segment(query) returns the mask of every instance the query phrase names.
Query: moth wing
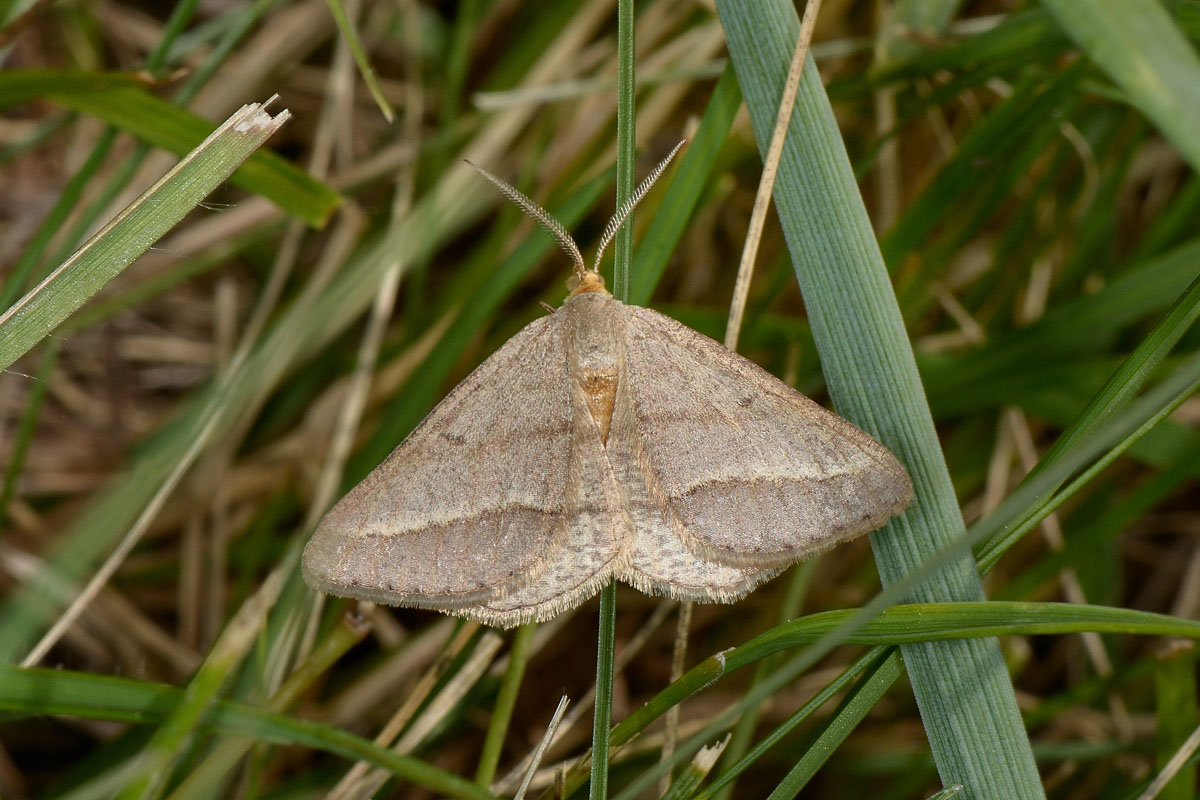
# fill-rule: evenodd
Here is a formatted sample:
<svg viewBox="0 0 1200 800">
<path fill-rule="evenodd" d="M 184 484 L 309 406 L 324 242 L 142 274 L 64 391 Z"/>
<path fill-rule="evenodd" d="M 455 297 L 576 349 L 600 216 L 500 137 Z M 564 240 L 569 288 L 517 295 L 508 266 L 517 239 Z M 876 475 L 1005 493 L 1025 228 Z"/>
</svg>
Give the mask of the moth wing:
<svg viewBox="0 0 1200 800">
<path fill-rule="evenodd" d="M 634 527 L 628 558 L 620 575 L 621 579 L 643 592 L 664 595 L 680 601 L 711 602 L 731 602 L 744 596 L 761 583 L 777 575 L 780 569 L 731 566 L 706 560 L 692 553 L 684 544 L 685 530 L 681 522 L 672 512 L 659 487 L 658 481 L 644 469 L 647 461 L 633 408 L 628 375 L 622 375 L 619 381 L 611 429 L 606 449 Z"/>
<path fill-rule="evenodd" d="M 497 627 L 509 627 L 531 621 L 544 621 L 582 603 L 596 593 L 626 560 L 632 522 L 622 506 L 622 498 L 602 443 L 600 429 L 589 413 L 584 391 L 576 380 L 569 383 L 572 409 L 571 449 L 564 517 L 569 523 L 565 544 L 546 557 L 544 569 L 533 580 L 480 603 L 445 610 Z"/>
<path fill-rule="evenodd" d="M 850 423 L 824 409 L 746 359 L 684 325 L 649 309 L 629 305 L 625 361 L 629 406 L 613 413 L 626 413 L 637 432 L 641 461 L 652 496 L 673 516 L 685 547 L 700 557 L 736 567 L 777 568 L 878 527 L 912 500 L 912 486 L 903 468 L 888 450 Z"/>
<path fill-rule="evenodd" d="M 565 541 L 570 522 L 565 513 L 570 482 L 572 407 L 563 324 L 552 314 L 525 327 L 462 381 L 374 471 L 345 496 L 325 517 L 305 549 L 302 567 L 310 584 L 324 592 L 382 603 L 447 609 L 482 602 L 534 579 Z"/>
</svg>

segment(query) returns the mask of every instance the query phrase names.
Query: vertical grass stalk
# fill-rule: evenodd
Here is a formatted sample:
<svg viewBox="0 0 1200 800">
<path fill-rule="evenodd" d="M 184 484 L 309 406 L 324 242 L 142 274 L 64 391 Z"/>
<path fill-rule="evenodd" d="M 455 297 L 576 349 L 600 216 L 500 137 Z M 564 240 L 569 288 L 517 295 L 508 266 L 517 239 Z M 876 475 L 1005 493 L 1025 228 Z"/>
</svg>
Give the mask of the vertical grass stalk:
<svg viewBox="0 0 1200 800">
<path fill-rule="evenodd" d="M 601 590 L 597 655 L 597 669 L 590 786 L 589 793 L 590 800 L 600 800 L 607 797 L 608 762 L 615 642 L 616 584 L 611 581 Z M 631 196 L 634 186 L 634 123 L 635 105 L 634 82 L 634 27 L 633 0 L 618 0 L 618 80 L 616 208 L 620 208 Z M 617 233 L 614 245 L 613 295 L 623 301 L 628 301 L 630 292 L 629 269 L 632 258 L 632 217 Z"/>
</svg>

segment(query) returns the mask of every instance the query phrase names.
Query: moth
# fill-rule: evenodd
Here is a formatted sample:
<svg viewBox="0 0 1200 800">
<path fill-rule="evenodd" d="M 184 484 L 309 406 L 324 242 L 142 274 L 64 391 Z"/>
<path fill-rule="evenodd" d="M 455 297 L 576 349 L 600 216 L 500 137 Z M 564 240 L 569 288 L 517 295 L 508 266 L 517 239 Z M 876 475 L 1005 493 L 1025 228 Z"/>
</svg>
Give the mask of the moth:
<svg viewBox="0 0 1200 800">
<path fill-rule="evenodd" d="M 697 602 L 734 602 L 794 562 L 877 528 L 906 507 L 914 492 L 897 458 L 870 436 L 719 343 L 652 309 L 624 304 L 610 294 L 596 268 L 588 270 L 572 236 L 540 206 L 494 175 L 475 167 L 552 234 L 572 259 L 575 273 L 562 306 L 523 328 L 449 393 L 386 459 L 327 514 L 305 549 L 302 568 L 310 586 L 331 594 L 387 604 L 434 609 L 501 627 L 547 619 L 586 600 L 614 577 L 648 593 Z M 674 151 L 645 179 L 608 225 L 594 263 L 670 161 Z"/>
</svg>

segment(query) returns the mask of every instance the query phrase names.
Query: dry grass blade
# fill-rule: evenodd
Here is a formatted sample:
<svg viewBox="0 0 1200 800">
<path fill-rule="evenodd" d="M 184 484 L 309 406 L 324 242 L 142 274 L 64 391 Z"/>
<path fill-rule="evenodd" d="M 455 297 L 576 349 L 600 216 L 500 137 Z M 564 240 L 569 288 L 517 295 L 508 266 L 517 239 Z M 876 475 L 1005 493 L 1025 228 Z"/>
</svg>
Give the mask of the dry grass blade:
<svg viewBox="0 0 1200 800">
<path fill-rule="evenodd" d="M 671 664 L 670 682 L 674 683 L 682 676 L 686 664 L 688 641 L 693 611 L 693 602 L 684 602 L 680 604 Z M 673 706 L 666 715 L 664 742 L 661 755 L 661 761 L 668 761 L 673 753 L 678 741 L 680 706 Z M 665 795 L 671 786 L 670 773 L 664 775 L 659 786 L 659 795 Z"/>
<path fill-rule="evenodd" d="M 1145 789 L 1138 795 L 1137 800 L 1154 800 L 1189 761 L 1200 747 L 1200 727 L 1197 727 Z"/>
<path fill-rule="evenodd" d="M 405 700 L 393 714 L 374 739 L 375 744 L 389 748 L 412 719 L 415 713 L 428 698 L 430 693 L 441 678 L 453 659 L 468 645 L 478 631 L 478 625 L 468 624 L 463 626 L 447 644 L 443 653 L 410 691 Z M 330 800 L 348 800 L 361 795 L 377 776 L 369 772 L 369 765 L 361 761 L 352 767 L 338 782 L 329 793 Z"/>
<path fill-rule="evenodd" d="M 214 413 L 205 423 L 189 449 L 171 472 L 116 548 L 45 634 L 22 660 L 21 665 L 26 667 L 38 664 L 91 603 L 133 550 L 190 467 L 214 434 L 218 417 Z"/>
<path fill-rule="evenodd" d="M 821 0 L 807 0 L 800 32 L 798 36 L 767 153 L 764 159 L 762 172 L 739 266 L 728 319 L 724 343 L 731 350 L 736 351 L 755 262 L 782 152 L 790 122 Z"/>
<path fill-rule="evenodd" d="M 565 694 L 560 700 L 550 721 L 537 747 L 527 760 L 528 764 L 521 782 L 514 796 L 514 800 L 523 800 L 525 794 L 529 787 L 546 751 L 556 735 L 570 701 Z"/>
<path fill-rule="evenodd" d="M 618 655 L 614 667 L 615 674 L 620 675 L 628 665 L 643 649 L 666 620 L 676 605 L 673 601 L 664 600 L 657 604 L 653 612 L 626 643 Z M 593 684 L 574 706 L 558 727 L 554 737 L 560 738 L 573 729 L 589 710 L 596 689 Z M 492 789 L 500 794 L 513 790 L 529 769 L 532 758 L 531 754 L 517 764 L 503 777 L 493 785 Z M 573 769 L 582 769 L 587 764 L 586 755 L 576 760 Z M 552 745 L 558 740 L 552 737 Z"/>
<path fill-rule="evenodd" d="M 393 751 L 403 754 L 410 752 L 441 722 L 443 717 L 459 703 L 465 694 L 487 670 L 504 641 L 494 633 L 488 630 L 479 640 L 467 661 L 461 668 L 433 698 L 431 702 L 392 746 Z M 391 776 L 381 769 L 369 769 L 362 762 L 350 770 L 328 796 L 340 800 L 350 800 L 372 797 Z M 420 693 L 410 696 L 376 739 L 376 744 L 385 745 L 393 739 L 407 723 L 425 695 Z M 469 625 L 465 629 L 475 628 Z"/>
</svg>

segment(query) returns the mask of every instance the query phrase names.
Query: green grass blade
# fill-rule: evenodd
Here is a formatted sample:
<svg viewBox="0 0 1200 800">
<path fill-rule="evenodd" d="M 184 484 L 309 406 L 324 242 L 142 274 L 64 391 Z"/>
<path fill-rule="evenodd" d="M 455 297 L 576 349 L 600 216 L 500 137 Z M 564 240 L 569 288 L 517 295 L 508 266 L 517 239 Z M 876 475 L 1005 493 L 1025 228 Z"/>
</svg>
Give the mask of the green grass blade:
<svg viewBox="0 0 1200 800">
<path fill-rule="evenodd" d="M 616 581 L 611 581 L 600 590 L 599 623 L 597 638 L 597 664 L 589 790 L 589 799 L 594 800 L 605 800 L 608 796 L 608 783 L 611 721 L 612 717 L 612 697 L 614 674 L 616 611 Z"/>
<path fill-rule="evenodd" d="M 635 172 L 635 129 L 636 117 L 634 59 L 634 17 L 632 0 L 618 0 L 617 69 L 618 96 L 617 101 L 617 143 L 616 195 L 614 208 L 621 209 L 632 195 L 636 183 Z M 631 292 L 630 272 L 633 250 L 633 215 L 618 231 L 613 246 L 614 261 L 612 291 L 618 300 L 629 303 Z"/>
<path fill-rule="evenodd" d="M 663 203 L 653 217 L 642 243 L 635 254 L 632 268 L 630 297 L 633 304 L 644 305 L 648 302 L 683 234 L 684 230 L 703 194 L 741 102 L 741 96 L 731 64 L 727 65 L 715 87 L 695 135 L 688 143 L 667 188 L 666 196 L 673 198 L 672 203 Z"/>
<path fill-rule="evenodd" d="M 799 724 L 808 718 L 866 671 L 878 668 L 884 659 L 899 661 L 898 652 L 885 648 L 873 648 L 848 667 L 836 678 L 828 683 L 811 699 L 794 712 L 772 732 L 757 743 L 732 765 L 725 770 L 712 784 L 696 796 L 696 800 L 708 800 L 732 785 L 733 781 L 779 742 Z M 882 685 L 879 689 L 880 696 L 888 687 Z"/>
<path fill-rule="evenodd" d="M 1200 138 L 1195 134 L 1200 128 L 1200 58 L 1171 16 L 1157 0 L 1043 0 L 1043 4 L 1056 18 L 1061 27 L 1097 65 L 1123 90 L 1129 102 L 1141 110 L 1178 149 L 1194 170 L 1200 171 Z"/>
<path fill-rule="evenodd" d="M 769 800 L 782 800 L 795 797 L 854 729 L 876 705 L 880 696 L 899 678 L 903 670 L 898 654 L 894 652 L 866 675 L 844 700 L 825 725 L 816 740 L 808 747 L 783 780 L 769 796 Z"/>
<path fill-rule="evenodd" d="M 487 788 L 493 781 L 516 700 L 530 655 L 530 647 L 537 624 L 531 623 L 519 626 L 514 634 L 509 652 L 509 663 L 492 710 L 487 734 L 476 771 L 475 780 L 478 785 Z"/>
<path fill-rule="evenodd" d="M 39 98 L 44 98 L 100 119 L 148 144 L 182 155 L 196 148 L 215 129 L 212 124 L 171 103 L 156 97 L 132 76 L 121 73 L 96 73 L 43 70 L 14 70 L 0 74 L 0 109 Z M 236 186 L 266 197 L 287 212 L 314 226 L 321 226 L 342 200 L 337 193 L 284 159 L 267 150 L 253 154 L 228 180 Z"/>
<path fill-rule="evenodd" d="M 309 657 L 294 670 L 283 685 L 263 704 L 263 711 L 284 713 L 295 703 L 301 693 L 329 668 L 367 633 L 367 627 L 361 621 L 346 615 L 319 643 Z M 228 737 L 217 743 L 198 765 L 176 786 L 169 796 L 169 800 L 203 800 L 211 795 L 213 788 L 221 785 L 247 751 L 251 750 L 259 742 L 247 737 Z"/>
<path fill-rule="evenodd" d="M 1116 607 L 1062 603 L 981 601 L 900 605 L 889 608 L 865 626 L 847 636 L 846 643 L 874 646 L 1008 635 L 1064 634 L 1091 631 L 1102 633 L 1200 638 L 1200 622 L 1167 615 Z M 772 651 L 814 641 L 843 625 L 857 610 L 847 609 L 813 614 L 778 627 L 743 646 L 748 648 L 763 645 Z"/>
<path fill-rule="evenodd" d="M 692 795 L 707 776 L 724 751 L 728 743 L 728 735 L 712 745 L 701 748 L 673 782 L 667 792 L 662 796 L 662 800 L 684 800 Z"/>
<path fill-rule="evenodd" d="M 1200 277 L 1197 277 L 1114 374 L 1081 414 L 1074 425 L 1056 441 L 1052 449 L 1045 454 L 1040 463 L 1052 461 L 1058 454 L 1098 428 L 1132 400 L 1174 347 L 1200 316 Z"/>
<path fill-rule="evenodd" d="M 148 69 L 155 70 L 161 69 L 168 63 L 168 59 L 171 49 L 192 19 L 199 4 L 199 0 L 182 0 L 175 4 L 163 29 L 162 34 L 154 48 L 146 59 L 146 65 Z"/>
<path fill-rule="evenodd" d="M 384 95 L 375 72 L 365 51 L 353 23 L 348 17 L 340 0 L 327 0 L 327 5 L 354 59 L 363 80 L 384 117 L 390 123 L 395 117 L 394 111 Z"/>
<path fill-rule="evenodd" d="M 181 258 L 169 267 L 113 296 L 103 295 L 88 303 L 59 326 L 54 333 L 66 337 L 151 301 L 172 289 L 198 276 L 212 272 L 252 247 L 263 244 L 272 236 L 277 235 L 281 222 L 262 229 L 254 230 L 244 235 L 231 237 L 189 257 Z"/>
<path fill-rule="evenodd" d="M 1200 278 L 1197 278 L 1112 376 L 1039 461 L 1033 474 L 1037 474 L 1052 464 L 1065 452 L 1096 431 L 1131 401 L 1169 352 L 1200 316 Z M 991 550 L 985 560 L 981 554 L 981 564 L 986 570 L 1004 550 L 990 547 L 985 543 L 981 549 Z"/>
<path fill-rule="evenodd" d="M 137 200 L 119 214 L 46 279 L 0 316 L 0 367 L 8 367 L 83 304 L 92 295 L 121 272 L 227 178 L 251 154 L 290 116 L 286 111 L 272 118 L 255 103 L 240 110 Z"/>
<path fill-rule="evenodd" d="M 881 440 L 905 463 L 916 487 L 917 501 L 903 516 L 871 536 L 883 582 L 895 582 L 961 533 L 962 521 L 895 298 L 835 122 L 815 67 L 806 69 L 775 192 L 775 200 L 801 284 L 830 393 L 841 413 Z M 907 645 L 903 654 L 943 783 L 968 785 L 974 797 L 1042 798 L 1043 791 L 999 646 L 993 639 Z M 799 22 L 791 4 L 726 0 L 717 5 L 760 146 L 764 151 Z M 907 595 L 912 600 L 978 600 L 984 595 L 973 562 L 960 557 Z"/>
<path fill-rule="evenodd" d="M 1162 383 L 1130 406 L 1128 411 L 1115 418 L 1105 427 L 1084 440 L 1029 478 L 990 515 L 971 526 L 966 540 L 978 544 L 978 561 L 987 570 L 1011 545 L 1074 494 L 1078 487 L 1101 471 L 1200 388 L 1200 353 L 1186 360 Z M 1055 495 L 1054 491 L 1079 470 L 1084 464 L 1088 465 L 1072 483 Z"/>
<path fill-rule="evenodd" d="M 10 665 L 0 665 L 0 708 L 40 715 L 62 715 L 139 724 L 162 723 L 183 700 L 185 692 L 173 687 L 121 678 L 61 670 L 20 668 Z M 218 701 L 209 710 L 201 722 L 204 729 L 251 737 L 260 741 L 318 748 L 341 756 L 351 761 L 365 760 L 406 779 L 453 797 L 485 800 L 494 796 L 470 782 L 431 765 L 418 758 L 398 754 L 334 727 L 265 711 L 237 703 Z"/>
</svg>

